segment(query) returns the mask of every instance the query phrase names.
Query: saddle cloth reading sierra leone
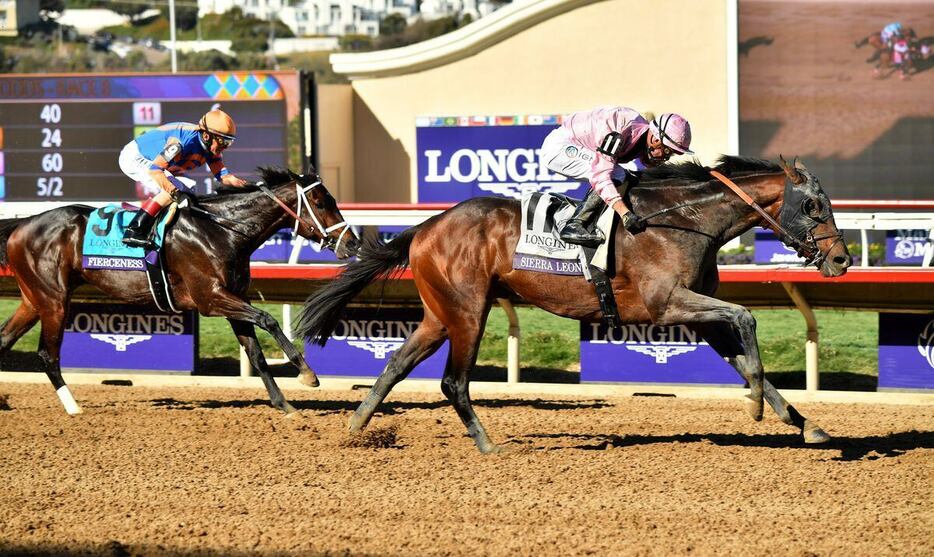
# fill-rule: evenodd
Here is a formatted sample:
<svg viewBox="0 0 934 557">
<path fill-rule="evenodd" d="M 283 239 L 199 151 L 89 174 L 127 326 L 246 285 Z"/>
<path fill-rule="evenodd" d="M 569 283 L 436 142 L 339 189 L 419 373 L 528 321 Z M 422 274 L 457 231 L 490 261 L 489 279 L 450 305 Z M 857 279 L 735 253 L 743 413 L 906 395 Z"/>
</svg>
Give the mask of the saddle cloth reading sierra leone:
<svg viewBox="0 0 934 557">
<path fill-rule="evenodd" d="M 122 241 L 126 228 L 135 216 L 135 210 L 123 210 L 115 205 L 109 205 L 95 210 L 89 215 L 82 248 L 82 264 L 85 269 L 100 269 L 146 271 L 146 250 L 140 247 L 127 246 Z M 164 211 L 154 233 L 153 241 L 157 250 L 161 247 L 165 232 L 166 220 Z"/>
<path fill-rule="evenodd" d="M 528 192 L 521 197 L 521 211 L 522 219 L 519 238 L 514 255 L 513 268 L 553 274 L 574 275 L 590 275 L 585 271 L 587 263 L 584 249 L 580 246 L 563 242 L 558 236 L 558 232 L 574 213 L 577 202 L 563 195 L 538 192 Z M 614 211 L 605 209 L 597 221 L 597 227 L 603 231 L 605 237 L 610 238 L 612 230 Z M 607 266 L 608 242 L 604 242 L 595 252 L 590 264 L 605 271 Z"/>
</svg>

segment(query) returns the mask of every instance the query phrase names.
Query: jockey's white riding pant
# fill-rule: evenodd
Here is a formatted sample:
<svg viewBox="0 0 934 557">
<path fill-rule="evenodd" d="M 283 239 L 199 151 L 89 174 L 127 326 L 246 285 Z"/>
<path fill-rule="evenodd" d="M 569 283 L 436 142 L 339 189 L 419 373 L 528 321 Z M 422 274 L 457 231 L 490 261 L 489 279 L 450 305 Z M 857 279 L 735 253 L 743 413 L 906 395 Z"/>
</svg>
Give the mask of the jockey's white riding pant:
<svg viewBox="0 0 934 557">
<path fill-rule="evenodd" d="M 592 176 L 592 167 L 596 156 L 595 152 L 586 148 L 574 141 L 569 131 L 563 127 L 558 127 L 549 134 L 543 142 L 541 150 L 541 159 L 546 165 L 548 169 L 574 179 L 590 181 Z M 626 170 L 631 171 L 641 170 L 634 161 L 623 165 L 617 164 L 612 173 L 611 178 L 624 182 Z"/>
<path fill-rule="evenodd" d="M 130 178 L 142 184 L 146 194 L 154 196 L 163 190 L 152 177 L 151 170 L 152 161 L 142 156 L 135 141 L 131 141 L 121 151 L 118 161 L 121 171 Z M 165 170 L 165 174 L 171 183 L 183 191 L 192 191 L 196 183 L 194 180 L 184 177 L 175 176 Z"/>
</svg>

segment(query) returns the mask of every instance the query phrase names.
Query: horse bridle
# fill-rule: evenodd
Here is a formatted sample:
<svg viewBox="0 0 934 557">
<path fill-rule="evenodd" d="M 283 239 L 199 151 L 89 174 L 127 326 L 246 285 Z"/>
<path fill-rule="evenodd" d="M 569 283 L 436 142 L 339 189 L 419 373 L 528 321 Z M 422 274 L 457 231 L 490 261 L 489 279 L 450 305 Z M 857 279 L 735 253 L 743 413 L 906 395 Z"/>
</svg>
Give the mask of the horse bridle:
<svg viewBox="0 0 934 557">
<path fill-rule="evenodd" d="M 255 184 L 263 193 L 274 201 L 290 216 L 295 220 L 293 235 L 297 235 L 301 223 L 311 230 L 318 232 L 321 237 L 318 249 L 327 248 L 336 252 L 350 227 L 346 221 L 342 221 L 329 227 L 325 227 L 315 214 L 307 197 L 307 193 L 317 186 L 323 186 L 322 182 L 319 180 L 307 186 L 302 186 L 299 180 L 295 180 L 297 207 L 294 211 L 280 199 L 262 182 Z M 303 208 L 307 208 L 308 215 L 312 218 L 312 223 L 302 217 Z M 336 239 L 330 236 L 332 231 L 344 228 Z"/>
<path fill-rule="evenodd" d="M 832 250 L 843 238 L 843 234 L 839 232 L 814 237 L 812 230 L 819 224 L 826 222 L 829 217 L 829 210 L 826 216 L 822 214 L 815 216 L 803 210 L 803 207 L 796 210 L 798 214 L 807 213 L 807 218 L 814 222 L 813 226 L 804 230 L 804 238 L 802 239 L 790 232 L 777 221 L 731 180 L 716 170 L 708 170 L 711 175 L 724 184 L 741 198 L 748 205 L 758 213 L 768 225 L 766 228 L 771 228 L 781 241 L 793 248 L 799 256 L 805 259 L 804 266 L 814 265 L 820 268 Z M 834 243 L 823 253 L 818 246 L 818 241 L 834 238 Z M 789 199 L 785 199 L 782 204 L 787 203 Z"/>
</svg>

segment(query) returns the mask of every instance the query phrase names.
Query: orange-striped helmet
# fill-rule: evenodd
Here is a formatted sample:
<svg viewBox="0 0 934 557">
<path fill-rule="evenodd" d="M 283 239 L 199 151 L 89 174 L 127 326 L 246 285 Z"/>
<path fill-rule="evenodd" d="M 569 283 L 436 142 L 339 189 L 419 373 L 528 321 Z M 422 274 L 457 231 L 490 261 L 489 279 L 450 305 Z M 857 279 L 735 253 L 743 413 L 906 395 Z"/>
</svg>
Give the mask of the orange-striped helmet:
<svg viewBox="0 0 934 557">
<path fill-rule="evenodd" d="M 236 137 L 236 125 L 232 118 L 226 113 L 219 109 L 215 109 L 206 113 L 199 122 L 199 126 L 205 131 L 214 135 L 219 139 L 223 139 L 222 143 L 231 144 Z"/>
</svg>

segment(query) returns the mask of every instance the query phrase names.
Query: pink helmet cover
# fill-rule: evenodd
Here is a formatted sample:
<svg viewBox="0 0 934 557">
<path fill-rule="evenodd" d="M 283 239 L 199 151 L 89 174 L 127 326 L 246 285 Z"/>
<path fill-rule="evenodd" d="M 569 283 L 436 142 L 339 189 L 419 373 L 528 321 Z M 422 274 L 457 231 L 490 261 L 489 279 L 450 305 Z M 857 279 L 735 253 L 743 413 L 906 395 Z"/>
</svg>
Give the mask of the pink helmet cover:
<svg viewBox="0 0 934 557">
<path fill-rule="evenodd" d="M 692 136 L 689 122 L 684 118 L 678 114 L 672 113 L 665 113 L 650 123 L 650 131 L 657 137 L 661 137 L 663 144 L 680 154 L 695 154 L 689 149 Z"/>
</svg>

